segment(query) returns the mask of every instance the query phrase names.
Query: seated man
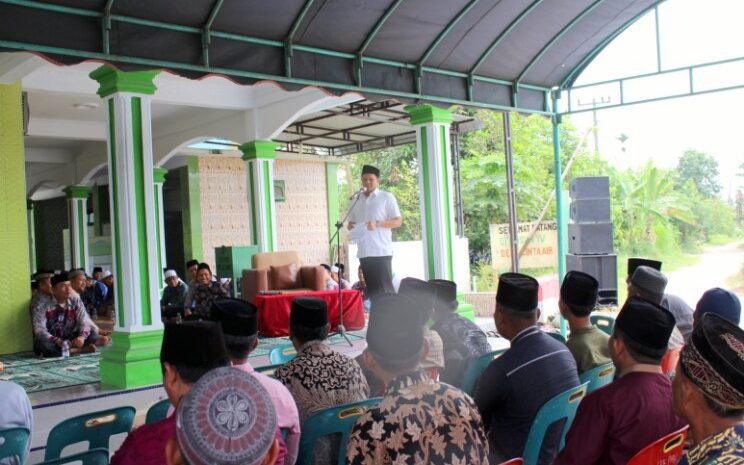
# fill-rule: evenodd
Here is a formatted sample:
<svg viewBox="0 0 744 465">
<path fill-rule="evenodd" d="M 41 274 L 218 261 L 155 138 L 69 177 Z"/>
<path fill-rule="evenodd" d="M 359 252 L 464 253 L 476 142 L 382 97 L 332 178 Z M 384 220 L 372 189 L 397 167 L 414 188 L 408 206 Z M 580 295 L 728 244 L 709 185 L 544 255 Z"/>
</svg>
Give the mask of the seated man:
<svg viewBox="0 0 744 465">
<path fill-rule="evenodd" d="M 458 386 L 462 383 L 468 363 L 472 359 L 492 351 L 486 335 L 475 323 L 463 317 L 457 313 L 458 303 L 456 299 L 457 291 L 457 285 L 452 281 L 435 279 L 428 281 L 436 287 L 436 296 L 434 306 L 433 324 L 431 328 L 441 337 L 443 347 L 444 367 L 439 373 L 439 381 Z"/>
<path fill-rule="evenodd" d="M 270 397 L 257 380 L 242 371 L 231 368 L 217 368 L 202 376 L 181 401 L 175 417 L 175 435 L 169 438 L 163 459 L 167 465 L 273 465 L 279 462 L 279 444 L 277 423 Z"/>
<path fill-rule="evenodd" d="M 642 299 L 664 307 L 663 302 L 664 293 L 667 283 L 667 277 L 655 268 L 641 265 L 637 267 L 628 280 L 628 297 L 637 297 Z M 684 337 L 680 329 L 676 325 L 669 339 L 668 349 L 676 349 L 681 347 L 684 343 Z"/>
<path fill-rule="evenodd" d="M 190 287 L 196 284 L 197 272 L 198 272 L 199 260 L 192 259 L 186 262 L 186 266 L 188 281 L 188 286 Z"/>
<path fill-rule="evenodd" d="M 178 315 L 183 316 L 185 300 L 188 294 L 188 285 L 181 280 L 175 270 L 171 269 L 166 269 L 164 273 L 164 279 L 166 286 L 163 290 L 162 296 L 160 302 L 162 314 L 164 318 L 174 318 Z"/>
<path fill-rule="evenodd" d="M 86 288 L 84 292 L 81 296 L 87 308 L 92 315 L 97 315 L 107 298 L 108 289 L 106 285 L 100 282 L 89 276 L 86 279 Z"/>
<path fill-rule="evenodd" d="M 330 327 L 326 302 L 320 299 L 311 297 L 295 297 L 292 302 L 289 329 L 289 336 L 297 352 L 297 356 L 276 370 L 273 376 L 288 388 L 296 402 L 302 423 L 314 414 L 331 407 L 366 400 L 369 395 L 369 387 L 359 365 L 354 360 L 343 354 L 334 351 L 322 342 L 327 338 Z M 338 439 L 323 440 L 316 443 L 313 464 L 332 463 L 335 459 Z"/>
<path fill-rule="evenodd" d="M 99 336 L 97 329 L 90 319 L 79 297 L 70 296 L 72 291 L 70 281 L 66 272 L 55 276 L 51 279 L 53 298 L 41 304 L 33 315 L 34 351 L 44 356 L 61 356 L 64 343 L 67 343 L 71 353 L 90 352 L 95 352 L 95 345 L 105 345 L 110 341 L 107 336 Z"/>
<path fill-rule="evenodd" d="M 488 366 L 479 380 L 474 397 L 489 436 L 492 463 L 499 463 L 522 455 L 530 428 L 540 407 L 553 397 L 579 384 L 575 361 L 566 346 L 540 330 L 536 325 L 539 317 L 538 300 L 539 283 L 532 277 L 517 273 L 505 273 L 499 277 L 494 318 L 498 332 L 512 343 L 510 348 Z M 558 428 L 554 426 L 548 429 L 539 457 L 538 464 L 543 465 L 550 463 L 557 453 L 560 437 Z"/>
<path fill-rule="evenodd" d="M 617 317 L 610 342 L 611 355 L 619 377 L 612 383 L 591 393 L 581 401 L 577 414 L 567 436 L 565 448 L 559 453 L 554 465 L 582 464 L 625 465 L 635 454 L 654 441 L 684 426 L 684 422 L 674 414 L 672 406 L 671 384 L 667 376 L 663 374 L 660 366 L 667 349 L 668 339 L 675 325 L 674 316 L 661 306 L 636 298 L 629 298 Z"/>
<path fill-rule="evenodd" d="M 23 427 L 28 429 L 33 435 L 33 414 L 31 404 L 28 396 L 23 388 L 19 385 L 10 381 L 0 381 L 0 430 Z M 0 465 L 22 465 L 16 457 L 10 458 L 0 458 Z M 31 441 L 29 441 L 26 447 L 26 457 L 30 451 Z"/>
<path fill-rule="evenodd" d="M 36 291 L 33 295 L 29 308 L 33 320 L 33 315 L 46 303 L 53 301 L 53 288 L 51 284 L 51 279 L 54 275 L 53 271 L 39 270 L 31 277 L 36 283 Z"/>
<path fill-rule="evenodd" d="M 570 333 L 566 344 L 574 357 L 579 374 L 598 366 L 611 362 L 608 344 L 609 336 L 591 323 L 590 315 L 596 304 L 598 293 L 598 281 L 588 274 L 578 271 L 571 271 L 566 274 L 561 287 L 558 305 L 561 315 L 568 321 Z"/>
<path fill-rule="evenodd" d="M 160 356 L 160 360 L 163 372 L 163 386 L 172 405 L 178 408 L 180 402 L 193 386 L 204 374 L 217 367 L 230 366 L 219 326 L 212 322 L 187 322 L 180 324 L 165 324 Z M 137 428 L 129 434 L 124 442 L 111 459 L 111 465 L 159 465 L 163 463 L 167 442 L 176 435 L 176 416 L 172 415 L 164 420 Z"/>
<path fill-rule="evenodd" d="M 300 438 L 300 426 L 298 410 L 293 397 L 286 387 L 280 382 L 261 373 L 256 372 L 248 361 L 248 356 L 258 345 L 257 331 L 258 315 L 257 309 L 253 304 L 239 299 L 227 298 L 220 298 L 213 303 L 211 318 L 215 321 L 220 322 L 226 344 L 227 352 L 233 366 L 255 377 L 267 391 L 275 407 L 278 427 L 287 431 L 285 441 L 287 448 L 286 463 L 293 464 L 296 460 L 298 455 Z"/>
<path fill-rule="evenodd" d="M 424 332 L 424 337 L 426 349 L 426 355 L 419 367 L 425 370 L 437 372 L 444 368 L 443 342 L 439 334 L 428 327 L 428 322 L 432 318 L 434 311 L 434 306 L 436 301 L 437 287 L 433 284 L 416 278 L 408 277 L 401 280 L 398 293 L 409 297 L 420 305 L 410 308 L 409 311 L 415 310 L 419 312 Z"/>
<path fill-rule="evenodd" d="M 92 278 L 96 281 L 100 282 L 102 278 L 103 272 L 103 271 L 102 267 L 94 267 L 93 270 L 92 274 Z"/>
<path fill-rule="evenodd" d="M 737 325 L 740 323 L 741 304 L 737 296 L 730 291 L 720 288 L 714 288 L 705 292 L 697 303 L 693 318 L 694 325 L 707 313 L 713 313 L 718 315 Z"/>
<path fill-rule="evenodd" d="M 215 299 L 221 297 L 228 297 L 228 292 L 219 281 L 214 280 L 211 270 L 208 264 L 201 262 L 198 266 L 196 282 L 192 285 L 189 285 L 189 291 L 184 303 L 186 316 L 195 319 L 209 319 L 212 304 Z"/>
<path fill-rule="evenodd" d="M 375 310 L 370 315 L 368 334 L 368 349 L 365 354 L 369 364 L 388 387 L 380 403 L 358 419 L 351 431 L 347 448 L 347 463 L 351 465 L 376 464 L 384 465 L 401 464 L 488 464 L 488 442 L 476 407 L 470 397 L 454 387 L 434 381 L 418 367 L 425 356 L 423 329 L 419 316 L 411 308 L 424 308 L 421 303 L 403 295 L 379 295 L 374 301 Z"/>
<path fill-rule="evenodd" d="M 690 425 L 687 437 L 692 444 L 679 464 L 686 465 L 707 465 L 740 464 L 744 463 L 744 369 L 744 331 L 731 322 L 715 314 L 705 314 L 696 324 L 690 339 L 681 352 L 677 371 L 673 383 L 674 410 Z"/>
</svg>

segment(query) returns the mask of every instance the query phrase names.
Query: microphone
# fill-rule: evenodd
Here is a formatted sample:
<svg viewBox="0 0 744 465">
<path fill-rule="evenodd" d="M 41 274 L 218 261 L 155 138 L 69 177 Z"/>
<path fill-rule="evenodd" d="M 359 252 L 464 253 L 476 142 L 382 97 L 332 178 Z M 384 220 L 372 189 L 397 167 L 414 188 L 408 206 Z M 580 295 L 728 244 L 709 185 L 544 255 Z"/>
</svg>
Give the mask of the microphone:
<svg viewBox="0 0 744 465">
<path fill-rule="evenodd" d="M 359 195 L 365 192 L 366 190 L 366 188 L 365 187 L 361 187 L 360 189 L 349 197 L 349 200 L 353 199 L 354 197 Z"/>
</svg>

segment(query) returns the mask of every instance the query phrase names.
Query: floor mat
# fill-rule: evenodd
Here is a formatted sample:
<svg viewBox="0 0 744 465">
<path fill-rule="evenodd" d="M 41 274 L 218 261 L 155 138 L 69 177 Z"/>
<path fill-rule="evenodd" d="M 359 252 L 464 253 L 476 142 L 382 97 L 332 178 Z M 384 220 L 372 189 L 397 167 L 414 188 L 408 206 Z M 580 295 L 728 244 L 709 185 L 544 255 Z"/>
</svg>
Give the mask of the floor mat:
<svg viewBox="0 0 744 465">
<path fill-rule="evenodd" d="M 96 383 L 100 381 L 99 369 L 100 353 L 78 355 L 67 359 L 57 358 L 39 358 L 31 352 L 25 352 L 0 356 L 0 360 L 4 365 L 4 371 L 0 373 L 0 380 L 7 381 L 12 381 L 20 385 L 29 393 L 60 388 L 77 385 Z M 290 343 L 289 339 L 285 337 L 276 338 L 261 338 L 257 349 L 251 354 L 250 358 L 265 356 L 273 349 Z M 348 331 L 347 334 L 352 342 L 365 339 L 366 335 L 366 329 L 356 331 Z M 346 342 L 342 336 L 334 333 L 326 342 L 330 345 L 345 344 Z"/>
</svg>

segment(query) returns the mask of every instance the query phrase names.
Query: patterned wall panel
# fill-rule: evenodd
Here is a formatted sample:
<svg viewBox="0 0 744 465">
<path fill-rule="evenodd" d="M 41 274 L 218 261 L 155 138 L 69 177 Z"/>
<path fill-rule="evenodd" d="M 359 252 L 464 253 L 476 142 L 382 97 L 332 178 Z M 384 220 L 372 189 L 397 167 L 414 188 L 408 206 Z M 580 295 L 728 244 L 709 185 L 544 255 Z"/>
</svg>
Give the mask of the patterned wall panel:
<svg viewBox="0 0 744 465">
<path fill-rule="evenodd" d="M 285 160 L 278 159 L 275 163 L 274 179 L 286 181 L 286 201 L 277 203 L 276 213 L 278 226 L 279 250 L 297 250 L 305 264 L 317 264 L 328 261 L 328 230 L 325 167 L 324 162 Z M 226 245 L 247 245 L 253 243 L 250 237 L 245 161 L 236 158 L 199 157 L 200 191 L 204 260 L 214 267 L 214 248 Z"/>
</svg>

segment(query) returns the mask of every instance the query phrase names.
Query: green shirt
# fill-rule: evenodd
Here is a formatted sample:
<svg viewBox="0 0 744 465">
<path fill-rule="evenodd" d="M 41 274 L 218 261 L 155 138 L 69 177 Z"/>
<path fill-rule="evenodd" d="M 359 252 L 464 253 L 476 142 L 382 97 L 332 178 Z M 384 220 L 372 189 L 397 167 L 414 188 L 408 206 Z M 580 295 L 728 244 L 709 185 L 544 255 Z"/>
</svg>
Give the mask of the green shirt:
<svg viewBox="0 0 744 465">
<path fill-rule="evenodd" d="M 160 303 L 162 308 L 163 307 L 182 309 L 184 308 L 184 302 L 188 293 L 188 287 L 184 282 L 179 280 L 178 284 L 174 289 L 168 285 L 164 288 Z"/>
<path fill-rule="evenodd" d="M 588 328 L 581 328 L 571 331 L 566 344 L 576 361 L 578 373 L 580 374 L 592 368 L 608 363 L 612 361 L 610 355 L 608 344 L 609 336 L 595 326 Z"/>
</svg>

